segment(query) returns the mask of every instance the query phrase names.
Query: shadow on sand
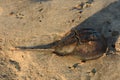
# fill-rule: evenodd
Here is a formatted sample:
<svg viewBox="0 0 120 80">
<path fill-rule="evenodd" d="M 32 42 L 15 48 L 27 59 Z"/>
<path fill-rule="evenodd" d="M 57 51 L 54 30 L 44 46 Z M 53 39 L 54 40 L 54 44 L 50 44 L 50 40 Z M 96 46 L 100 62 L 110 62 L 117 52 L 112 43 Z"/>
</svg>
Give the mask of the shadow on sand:
<svg viewBox="0 0 120 80">
<path fill-rule="evenodd" d="M 117 2 L 114 2 L 109 5 L 105 8 L 96 13 L 87 19 L 83 22 L 76 26 L 75 25 L 76 30 L 78 28 L 92 28 L 96 30 L 102 34 L 106 39 L 108 50 L 109 51 L 113 51 L 111 52 L 115 51 L 115 44 L 120 34 L 119 35 L 120 29 L 119 27 L 120 23 L 120 1 L 115 1 Z M 59 41 L 55 41 L 55 42 L 48 44 L 44 45 L 40 45 L 28 47 L 23 46 L 18 48 L 27 49 L 35 49 L 33 48 L 38 49 L 43 49 L 50 48 L 52 46 L 57 45 L 55 44 Z M 37 1 L 35 2 L 40 1 L 48 1 L 46 0 L 31 0 L 33 1 Z"/>
<path fill-rule="evenodd" d="M 120 35 L 120 21 L 119 23 L 120 19 L 120 7 L 119 9 L 120 5 L 120 1 L 116 1 L 112 3 L 105 8 L 101 10 L 87 19 L 83 22 L 76 26 L 75 28 L 86 28 L 90 27 L 88 28 L 93 28 L 102 34 L 106 39 L 108 50 L 109 53 L 117 51 L 115 49 L 115 44 Z"/>
</svg>

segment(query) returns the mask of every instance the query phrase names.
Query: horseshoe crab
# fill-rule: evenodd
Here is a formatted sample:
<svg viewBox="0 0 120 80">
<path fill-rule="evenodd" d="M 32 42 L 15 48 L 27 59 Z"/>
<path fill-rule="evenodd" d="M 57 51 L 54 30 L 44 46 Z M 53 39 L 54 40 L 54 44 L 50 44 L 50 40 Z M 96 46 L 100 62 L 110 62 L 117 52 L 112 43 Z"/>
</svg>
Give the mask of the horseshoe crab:
<svg viewBox="0 0 120 80">
<path fill-rule="evenodd" d="M 105 39 L 104 38 L 100 33 L 95 30 L 91 28 L 77 28 L 79 29 L 74 28 L 70 31 L 68 31 L 70 32 L 66 34 L 62 39 L 46 45 L 42 45 L 30 47 L 18 47 L 16 48 L 25 49 L 45 49 L 52 48 L 54 49 L 54 53 L 55 53 L 62 56 L 69 55 L 74 55 L 80 57 L 81 60 L 86 60 L 95 59 L 101 57 L 105 52 L 107 48 L 107 44 Z"/>
</svg>

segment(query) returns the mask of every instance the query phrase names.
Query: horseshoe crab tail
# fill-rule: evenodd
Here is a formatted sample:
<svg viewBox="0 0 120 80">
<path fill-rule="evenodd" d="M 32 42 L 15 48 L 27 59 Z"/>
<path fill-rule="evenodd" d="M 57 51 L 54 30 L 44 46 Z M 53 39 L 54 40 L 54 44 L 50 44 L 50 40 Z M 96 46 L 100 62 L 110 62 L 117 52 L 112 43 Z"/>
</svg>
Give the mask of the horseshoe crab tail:
<svg viewBox="0 0 120 80">
<path fill-rule="evenodd" d="M 51 43 L 43 45 L 30 46 L 29 47 L 23 46 L 17 46 L 14 48 L 21 49 L 54 49 L 57 45 L 59 41 L 60 40 L 56 41 L 55 41 Z"/>
</svg>

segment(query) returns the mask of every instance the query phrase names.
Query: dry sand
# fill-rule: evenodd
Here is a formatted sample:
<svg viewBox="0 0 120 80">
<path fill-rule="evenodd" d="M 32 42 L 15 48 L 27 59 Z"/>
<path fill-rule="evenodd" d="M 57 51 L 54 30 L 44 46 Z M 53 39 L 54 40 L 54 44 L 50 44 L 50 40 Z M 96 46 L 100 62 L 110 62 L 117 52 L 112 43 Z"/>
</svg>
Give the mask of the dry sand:
<svg viewBox="0 0 120 80">
<path fill-rule="evenodd" d="M 120 45 L 120 40 L 119 36 L 120 30 L 120 1 L 118 0 L 95 0 L 91 3 L 82 6 L 78 6 L 82 3 L 86 3 L 88 1 L 93 1 L 91 0 L 0 0 L 0 80 L 120 80 Z M 73 65 L 80 62 L 79 58 L 78 58 L 71 56 L 65 56 L 63 57 L 53 54 L 51 50 L 41 50 L 27 51 L 20 50 L 18 51 L 14 50 L 15 45 L 16 46 L 31 46 L 43 44 L 46 44 L 54 41 L 74 27 L 91 27 L 97 30 L 102 34 L 108 39 L 108 49 L 112 51 L 113 51 L 113 48 L 116 48 L 117 52 L 113 52 L 113 54 L 108 55 L 95 60 L 88 61 L 84 64 L 82 64 L 78 65 L 75 69 L 71 68 Z"/>
</svg>

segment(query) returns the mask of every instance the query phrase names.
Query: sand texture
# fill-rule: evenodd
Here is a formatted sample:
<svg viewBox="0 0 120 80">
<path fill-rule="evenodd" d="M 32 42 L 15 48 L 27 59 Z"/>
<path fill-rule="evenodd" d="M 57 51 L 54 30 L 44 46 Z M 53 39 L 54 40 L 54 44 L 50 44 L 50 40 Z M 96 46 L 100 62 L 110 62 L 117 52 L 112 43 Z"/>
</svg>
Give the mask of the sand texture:
<svg viewBox="0 0 120 80">
<path fill-rule="evenodd" d="M 120 80 L 120 0 L 0 0 L 0 80 Z M 78 28 L 76 27 L 80 27 L 82 28 L 86 27 L 93 28 L 102 34 L 107 40 L 108 45 L 108 49 L 110 54 L 105 55 L 98 59 L 87 61 L 83 64 L 76 64 L 80 62 L 80 60 L 78 57 L 70 56 L 59 56 L 53 53 L 51 49 L 43 50 L 45 49 L 39 50 L 17 50 L 13 47 L 18 46 L 32 46 L 44 44 L 47 44 L 61 38 L 65 33 L 69 31 L 73 28 Z"/>
</svg>

